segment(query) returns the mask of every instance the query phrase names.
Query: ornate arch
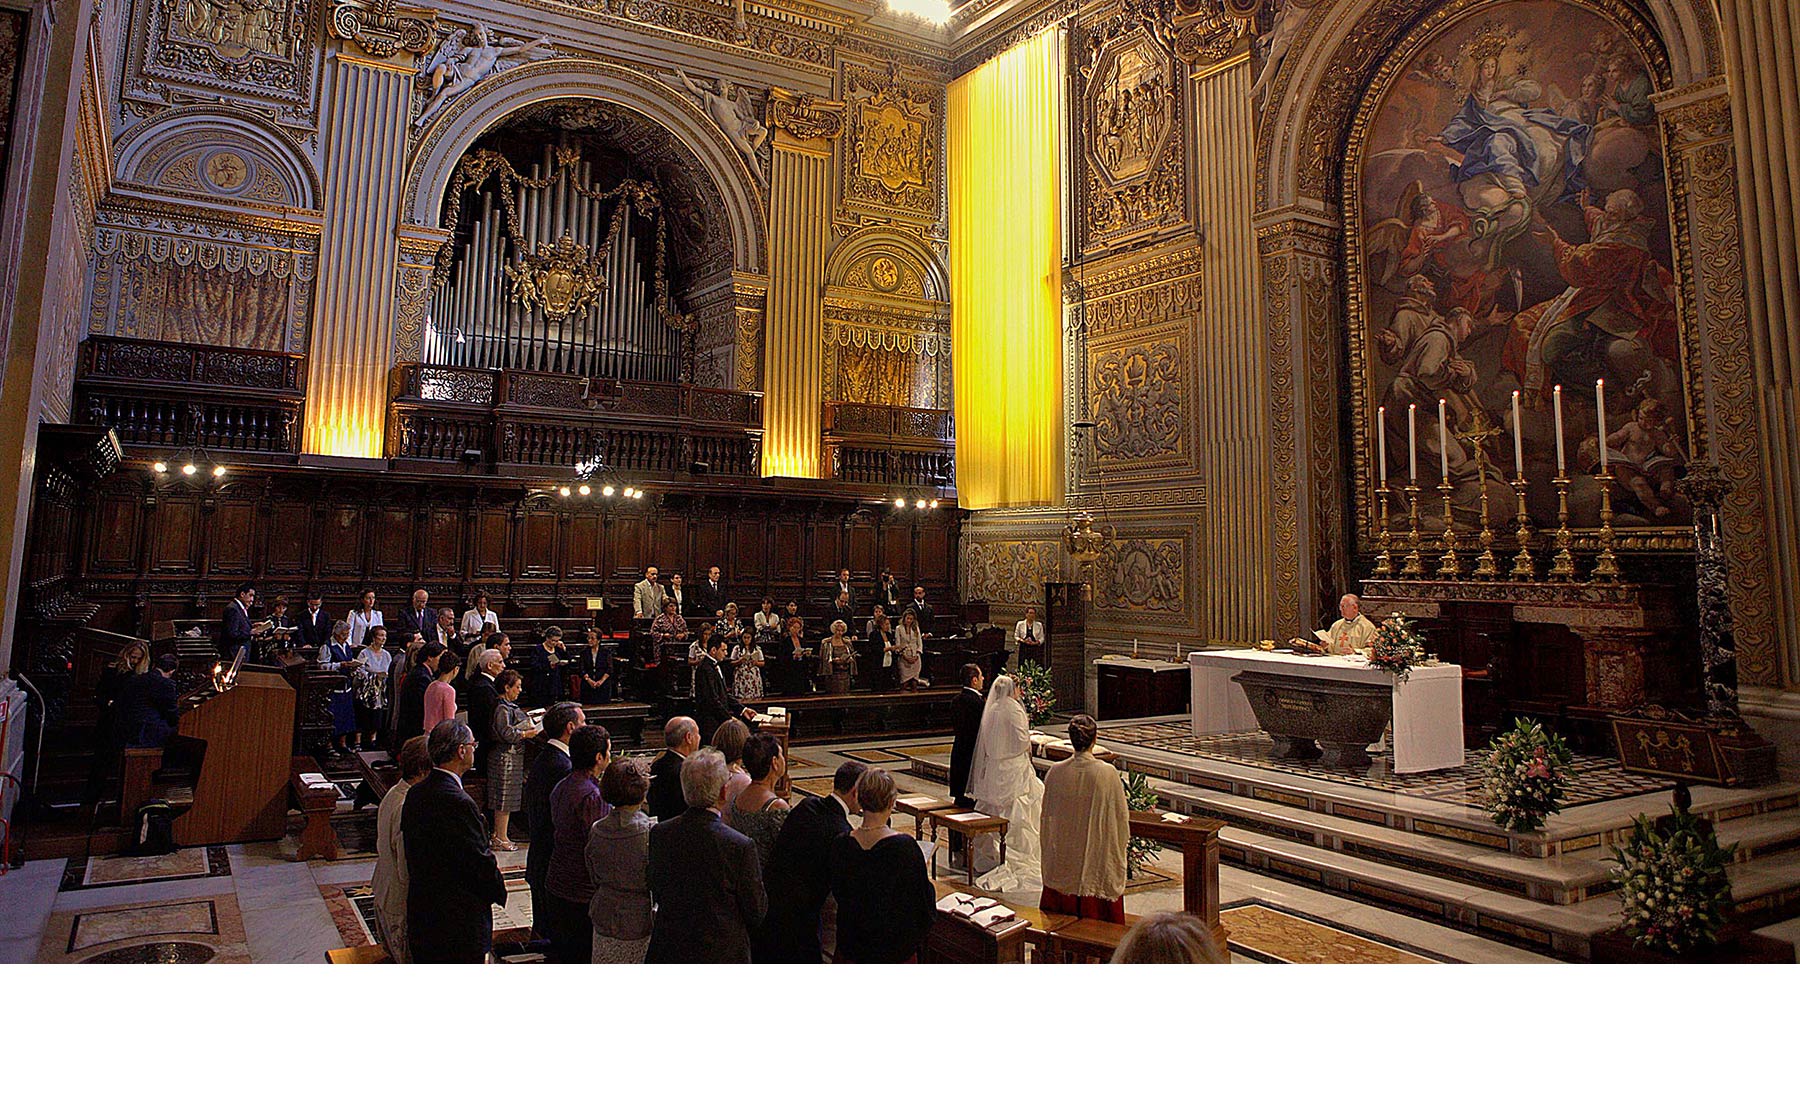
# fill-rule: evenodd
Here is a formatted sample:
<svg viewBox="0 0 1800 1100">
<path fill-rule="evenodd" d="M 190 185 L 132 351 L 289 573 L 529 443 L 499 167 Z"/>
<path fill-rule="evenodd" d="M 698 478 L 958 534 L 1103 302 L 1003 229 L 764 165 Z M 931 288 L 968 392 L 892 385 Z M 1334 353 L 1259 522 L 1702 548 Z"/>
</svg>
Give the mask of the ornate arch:
<svg viewBox="0 0 1800 1100">
<path fill-rule="evenodd" d="M 827 261 L 825 283 L 841 287 L 850 283 L 853 271 L 863 262 L 885 254 L 896 254 L 903 266 L 911 268 L 919 280 L 921 296 L 927 301 L 948 302 L 948 275 L 941 261 L 917 236 L 885 226 L 874 226 L 856 231 L 836 246 Z"/>
<path fill-rule="evenodd" d="M 405 217 L 412 225 L 437 225 L 442 198 L 460 157 L 488 128 L 524 108 L 551 100 L 593 99 L 624 106 L 663 127 L 698 159 L 722 197 L 729 225 L 733 269 L 740 272 L 762 272 L 766 263 L 767 220 L 761 193 L 747 166 L 696 104 L 648 74 L 607 62 L 581 59 L 558 59 L 521 65 L 493 78 L 459 98 L 430 125 L 419 140 L 408 167 L 403 198 Z"/>
<path fill-rule="evenodd" d="M 947 408 L 950 400 L 949 286 L 946 268 L 922 241 L 909 233 L 879 226 L 859 230 L 837 245 L 826 262 L 824 320 L 826 400 Z"/>
<path fill-rule="evenodd" d="M 225 202 L 239 200 L 311 210 L 318 208 L 319 185 L 315 172 L 303 153 L 284 135 L 257 120 L 211 107 L 190 107 L 162 113 L 128 130 L 117 143 L 115 178 L 122 182 L 168 189 L 187 189 L 190 185 Z M 187 164 L 191 154 L 196 163 Z"/>
</svg>

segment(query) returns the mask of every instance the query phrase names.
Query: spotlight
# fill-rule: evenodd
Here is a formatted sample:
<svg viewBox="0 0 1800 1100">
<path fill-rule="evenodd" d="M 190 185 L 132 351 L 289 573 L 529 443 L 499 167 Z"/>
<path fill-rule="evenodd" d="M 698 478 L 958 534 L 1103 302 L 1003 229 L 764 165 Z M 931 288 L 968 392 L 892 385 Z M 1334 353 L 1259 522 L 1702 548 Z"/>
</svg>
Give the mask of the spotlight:
<svg viewBox="0 0 1800 1100">
<path fill-rule="evenodd" d="M 937 509 L 939 506 L 939 500 L 934 499 L 929 502 L 929 508 L 933 509 Z"/>
<path fill-rule="evenodd" d="M 153 463 L 152 467 L 155 473 L 162 474 L 166 473 L 168 468 L 166 463 L 160 460 Z"/>
<path fill-rule="evenodd" d="M 588 485 L 584 484 L 578 488 L 579 495 L 585 497 L 590 495 L 591 491 L 590 487 Z"/>
<path fill-rule="evenodd" d="M 895 508 L 902 508 L 905 506 L 905 502 L 904 498 L 897 497 L 893 502 Z"/>
<path fill-rule="evenodd" d="M 196 467 L 192 462 L 185 464 L 182 468 L 182 473 L 187 476 L 193 476 L 196 472 Z"/>
<path fill-rule="evenodd" d="M 644 495 L 643 489 L 634 489 L 632 494 L 634 499 L 642 499 Z"/>
<path fill-rule="evenodd" d="M 605 485 L 602 490 L 602 495 L 611 498 L 615 493 L 615 487 L 611 485 Z"/>
<path fill-rule="evenodd" d="M 560 496 L 566 498 L 571 495 L 571 489 L 567 486 L 563 486 L 558 489 Z"/>
<path fill-rule="evenodd" d="M 921 498 L 915 501 L 915 507 L 918 509 L 925 509 L 927 506 L 927 502 Z"/>
<path fill-rule="evenodd" d="M 225 467 L 221 465 L 213 467 L 212 476 L 216 479 L 223 478 L 227 472 Z"/>
</svg>

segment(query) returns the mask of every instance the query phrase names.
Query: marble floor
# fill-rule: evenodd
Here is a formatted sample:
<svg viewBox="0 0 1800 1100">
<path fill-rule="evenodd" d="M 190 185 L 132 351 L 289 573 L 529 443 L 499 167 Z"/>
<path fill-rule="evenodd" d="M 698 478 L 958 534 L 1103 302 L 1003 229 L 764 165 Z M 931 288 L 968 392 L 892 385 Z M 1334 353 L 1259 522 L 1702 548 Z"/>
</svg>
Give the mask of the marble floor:
<svg viewBox="0 0 1800 1100">
<path fill-rule="evenodd" d="M 368 881 L 374 862 L 368 857 L 297 863 L 291 837 L 280 842 L 221 846 L 152 859 L 36 860 L 0 877 L 0 962 L 154 961 L 183 943 L 178 961 L 323 963 L 327 950 L 364 941 L 346 894 Z M 1349 962 L 1353 963 L 1548 962 L 1552 959 L 1322 891 L 1227 866 L 1219 870 L 1223 916 L 1238 962 Z M 944 794 L 943 786 L 905 772 L 908 752 L 933 747 L 924 742 L 797 747 L 793 777 L 800 788 L 828 788 L 831 772 L 847 757 L 891 768 L 903 790 Z M 1127 912 L 1141 914 L 1181 907 L 1180 854 L 1163 851 L 1152 864 L 1157 881 L 1127 893 Z M 516 853 L 499 853 L 503 870 L 523 867 L 524 844 Z M 1034 906 L 1034 892 L 1002 896 L 1007 901 Z M 940 859 L 940 877 L 962 879 Z"/>
</svg>

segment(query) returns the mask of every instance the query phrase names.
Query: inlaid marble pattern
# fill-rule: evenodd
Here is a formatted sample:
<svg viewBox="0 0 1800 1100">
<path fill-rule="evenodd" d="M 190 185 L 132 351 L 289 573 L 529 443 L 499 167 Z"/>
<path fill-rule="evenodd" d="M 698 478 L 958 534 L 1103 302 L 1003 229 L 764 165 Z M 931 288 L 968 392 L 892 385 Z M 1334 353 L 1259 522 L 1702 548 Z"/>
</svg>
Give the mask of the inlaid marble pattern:
<svg viewBox="0 0 1800 1100">
<path fill-rule="evenodd" d="M 60 890 L 65 891 L 190 879 L 229 876 L 230 866 L 224 846 L 183 849 L 163 855 L 79 857 L 70 860 L 64 873 Z"/>
<path fill-rule="evenodd" d="M 1394 775 L 1389 759 L 1378 758 L 1366 769 L 1335 767 L 1319 761 L 1299 761 L 1276 758 L 1272 739 L 1256 730 L 1194 736 L 1190 723 L 1182 721 L 1105 727 L 1100 741 L 1227 761 L 1307 777 L 1476 808 L 1483 807 L 1480 753 L 1471 753 L 1464 767 L 1417 775 Z M 1626 773 L 1614 759 L 1576 753 L 1569 772 L 1565 808 L 1586 805 L 1672 789 L 1670 782 Z"/>
<path fill-rule="evenodd" d="M 243 920 L 234 895 L 228 895 L 156 904 L 124 904 L 83 911 L 52 913 L 42 941 L 37 961 L 51 963 L 78 963 L 96 961 L 250 962 Z"/>
</svg>

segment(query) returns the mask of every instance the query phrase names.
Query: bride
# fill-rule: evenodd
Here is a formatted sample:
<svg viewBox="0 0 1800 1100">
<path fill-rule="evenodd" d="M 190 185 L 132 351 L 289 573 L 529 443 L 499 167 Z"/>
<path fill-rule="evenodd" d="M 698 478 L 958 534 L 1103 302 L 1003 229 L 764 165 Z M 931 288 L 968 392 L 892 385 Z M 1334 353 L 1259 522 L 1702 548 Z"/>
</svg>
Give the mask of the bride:
<svg viewBox="0 0 1800 1100">
<path fill-rule="evenodd" d="M 978 880 L 978 885 L 987 890 L 1011 891 L 1040 885 L 1039 821 L 1044 788 L 1031 762 L 1028 716 L 1015 694 L 1014 680 L 1004 674 L 994 680 L 981 720 L 968 784 L 978 811 L 1008 819 L 1006 861 L 995 866 Z M 998 839 L 990 835 L 982 837 L 975 851 L 992 863 L 999 861 Z"/>
</svg>

